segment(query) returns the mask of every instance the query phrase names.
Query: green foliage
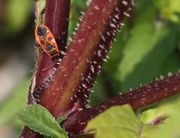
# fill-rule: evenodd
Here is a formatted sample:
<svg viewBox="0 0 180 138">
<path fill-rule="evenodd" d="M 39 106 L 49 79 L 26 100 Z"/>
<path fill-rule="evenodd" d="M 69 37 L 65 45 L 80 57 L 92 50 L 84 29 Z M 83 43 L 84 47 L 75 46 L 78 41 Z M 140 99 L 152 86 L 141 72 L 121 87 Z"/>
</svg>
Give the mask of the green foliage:
<svg viewBox="0 0 180 138">
<path fill-rule="evenodd" d="M 137 116 L 133 111 L 129 105 L 117 106 L 111 108 L 100 114 L 89 122 L 85 130 L 85 133 L 91 130 L 94 130 L 95 134 L 95 138 L 108 138 L 110 137 L 117 138 L 121 137 L 126 138 L 157 138 L 175 138 L 180 137 L 179 126 L 180 122 L 179 115 L 180 117 L 180 112 L 174 107 L 176 107 L 180 106 L 180 101 L 179 101 L 176 96 L 176 100 L 172 99 L 171 103 L 166 101 L 166 102 L 161 103 L 158 108 L 154 108 L 154 109 L 144 111 L 141 115 Z M 159 122 L 157 121 L 159 118 Z"/>
<path fill-rule="evenodd" d="M 32 10 L 33 1 L 29 0 L 9 0 L 6 6 L 7 6 L 7 11 L 6 9 L 7 15 L 5 21 L 6 19 L 6 25 L 3 29 L 4 32 L 8 33 L 8 36 L 10 32 L 11 34 L 11 35 L 18 32 L 19 31 L 23 29 L 23 28 L 26 24 L 30 16 L 30 14 Z"/>
<path fill-rule="evenodd" d="M 22 112 L 21 113 L 19 117 L 26 125 L 35 131 L 38 132 L 43 135 L 48 136 L 55 138 L 67 138 L 67 134 L 64 129 L 60 128 L 59 124 L 58 123 L 55 119 L 49 112 L 47 109 L 37 104 L 33 104 L 35 105 L 30 105 Z"/>
<path fill-rule="evenodd" d="M 178 110 L 177 110 L 180 105 L 180 103 L 179 96 L 177 96 L 172 98 L 167 101 L 165 101 L 158 105 L 157 107 L 145 110 L 139 117 L 140 121 L 141 119 L 143 123 L 150 124 L 150 122 L 151 122 L 162 116 L 166 116 L 167 118 L 161 123 L 157 126 L 155 126 L 150 128 L 146 128 L 144 129 L 148 129 L 148 131 L 146 131 L 146 134 L 147 138 L 157 138 L 158 135 L 158 138 L 176 138 L 180 137 L 179 126 L 180 128 L 180 120 L 179 115 L 180 117 L 180 111 Z"/>
<path fill-rule="evenodd" d="M 104 67 L 106 73 L 108 78 L 112 80 L 110 85 L 113 86 L 113 90 L 117 92 L 117 87 L 121 91 L 127 91 L 131 88 L 139 87 L 139 84 L 143 84 L 148 83 L 154 80 L 158 76 L 162 75 L 166 75 L 170 72 L 177 72 L 180 67 L 180 62 L 179 53 L 177 53 L 177 49 L 179 44 L 179 40 L 178 36 L 180 35 L 179 24 L 175 22 L 173 23 L 168 20 L 162 20 L 158 15 L 162 14 L 162 12 L 159 8 L 155 1 L 151 0 L 151 1 L 140 0 L 136 2 L 136 6 L 134 12 L 133 18 L 131 18 L 131 22 L 130 26 L 126 25 L 125 32 L 124 30 L 117 35 L 117 42 L 113 44 L 112 52 L 110 55 L 110 59 Z M 174 2 L 169 1 L 170 4 Z"/>
<path fill-rule="evenodd" d="M 160 10 L 162 15 L 167 19 L 174 22 L 179 22 L 180 20 L 180 7 L 179 9 L 180 5 L 180 1 L 178 0 L 156 0 L 155 3 L 158 7 Z"/>
<path fill-rule="evenodd" d="M 148 82 L 149 80 L 153 80 L 154 76 L 158 75 L 164 62 L 170 54 L 174 51 L 176 47 L 175 40 L 175 34 L 170 29 L 163 26 L 160 26 L 160 27 L 156 29 L 151 26 L 151 25 L 147 23 L 148 24 L 142 24 L 133 30 L 135 35 L 133 35 L 132 39 L 131 37 L 127 44 L 124 51 L 124 56 L 122 61 L 119 65 L 119 68 L 118 77 L 122 83 L 122 90 L 127 90 L 131 87 L 139 86 L 137 84 L 143 81 L 144 82 Z M 143 44 L 147 42 L 148 42 L 145 47 Z M 143 34 L 143 36 L 139 38 L 140 34 Z M 133 51 L 138 51 L 137 53 Z M 143 32 L 141 32 L 142 30 L 143 28 Z M 147 70 L 144 69 L 147 68 Z M 141 76 L 140 78 L 138 77 Z"/>
<path fill-rule="evenodd" d="M 109 61 L 103 67 L 105 74 L 106 74 L 106 78 L 110 78 L 109 85 L 113 86 L 113 91 L 117 93 L 118 92 L 117 87 L 121 91 L 125 92 L 132 88 L 139 87 L 139 84 L 143 84 L 148 83 L 152 81 L 158 76 L 162 75 L 166 75 L 170 72 L 177 72 L 180 68 L 180 56 L 179 44 L 180 42 L 179 37 L 180 33 L 179 14 L 179 1 L 177 0 L 167 1 L 169 0 L 153 0 L 149 1 L 145 0 L 137 0 L 135 8 L 133 18 L 130 19 L 130 25 L 126 24 L 126 28 L 121 31 L 116 37 L 117 41 L 113 45 L 112 52 Z M 180 114 L 177 110 L 179 106 L 179 97 L 166 101 L 166 103 L 158 104 L 157 103 L 156 108 L 150 108 L 145 110 L 142 114 L 140 112 L 136 119 L 142 124 L 135 129 L 140 132 L 139 137 L 144 138 L 175 138 L 180 137 L 180 133 L 178 132 L 179 124 L 180 119 L 178 117 Z M 117 114 L 116 111 L 107 110 L 107 112 L 105 112 L 96 119 L 92 120 L 88 126 L 91 126 L 87 129 L 91 129 L 95 128 L 98 132 L 97 133 L 97 137 L 104 137 L 111 133 L 111 137 L 116 137 L 114 134 L 118 132 L 114 132 L 111 125 L 115 126 L 119 124 L 118 119 L 110 124 L 111 129 L 112 133 L 106 129 L 111 121 L 107 121 L 104 117 L 103 114 L 107 113 L 115 115 Z M 152 125 L 151 123 L 160 117 L 164 117 L 168 117 L 158 125 Z M 106 88 L 106 84 L 98 81 L 97 86 L 101 86 L 102 91 Z M 117 136 L 124 137 L 128 137 L 129 133 L 122 133 Z M 95 95 L 100 91 L 96 91 L 91 95 Z M 124 126 L 130 123 L 128 119 Z M 122 117 L 124 121 L 126 118 Z M 110 114 L 109 117 L 113 118 Z M 98 120 L 104 120 L 101 122 Z M 165 14 L 165 12 L 170 14 Z M 102 76 L 99 77 L 102 79 Z"/>
<path fill-rule="evenodd" d="M 94 92 L 91 96 L 91 105 L 99 104 L 109 98 L 107 93 L 110 89 L 107 89 L 107 82 L 103 80 L 108 80 L 108 86 L 111 86 L 111 91 L 114 95 L 119 93 L 120 90 L 124 92 L 132 88 L 139 87 L 140 83 L 144 84 L 153 81 L 158 75 L 165 75 L 169 72 L 177 72 L 180 68 L 180 42 L 179 38 L 180 34 L 180 26 L 179 22 L 180 16 L 180 0 L 137 0 L 136 5 L 134 9 L 132 18 L 126 22 L 125 27 L 118 34 L 116 38 L 117 41 L 113 43 L 112 51 L 109 55 L 110 59 L 108 61 L 103 67 L 103 74 L 99 76 L 97 83 L 94 88 Z M 175 138 L 180 137 L 179 130 L 180 119 L 179 118 L 180 114 L 178 110 L 179 106 L 179 97 L 167 101 L 161 104 L 157 104 L 155 108 L 149 108 L 136 116 L 129 106 L 115 107 L 106 111 L 90 122 L 85 130 L 96 129 L 97 131 L 97 137 L 105 137 L 105 133 L 111 137 L 120 137 L 127 138 L 130 134 L 130 138 L 137 137 L 137 133 L 141 132 L 139 137 L 144 138 Z M 9 0 L 6 5 L 6 12 L 5 21 L 6 25 L 0 30 L 2 38 L 8 35 L 14 36 L 17 32 L 21 31 L 28 21 L 28 19 L 32 10 L 32 0 Z M 29 82 L 25 81 L 20 88 L 17 89 L 15 94 L 0 106 L 0 125 L 3 126 L 10 122 L 15 122 L 15 126 L 19 128 L 19 123 L 16 118 L 18 113 L 24 109 L 26 102 Z M 86 10 L 87 6 L 85 0 L 71 0 L 71 7 L 70 23 L 69 32 L 69 36 L 71 36 L 77 23 L 80 21 L 81 12 Z M 39 124 L 45 126 L 42 130 L 36 127 L 36 131 L 44 131 L 40 133 L 46 133 L 48 128 L 48 135 L 52 132 L 54 136 L 60 133 L 59 129 L 64 133 L 56 122 L 49 113 L 48 113 L 43 116 L 49 116 L 49 121 L 47 118 Z M 151 122 L 161 116 L 167 116 L 167 118 L 160 124 L 156 126 L 152 125 Z M 46 1 L 42 0 L 40 6 L 40 11 L 43 11 L 45 2 Z M 38 120 L 37 119 L 36 113 L 32 119 Z M 46 112 L 42 109 L 41 113 Z M 51 127 L 51 126 L 54 122 L 56 124 Z M 59 123 L 64 119 L 61 118 Z M 50 122 L 50 126 L 47 122 Z"/>
<path fill-rule="evenodd" d="M 133 111 L 129 105 L 125 105 L 123 106 L 119 106 L 113 107 L 107 110 L 99 115 L 89 122 L 85 130 L 85 131 L 92 130 L 94 129 L 96 133 L 95 132 L 95 137 L 98 138 L 111 138 L 109 137 L 117 138 L 121 138 L 119 137 L 126 138 L 137 138 L 138 132 L 139 127 L 140 129 L 141 123 L 137 118 Z"/>
</svg>

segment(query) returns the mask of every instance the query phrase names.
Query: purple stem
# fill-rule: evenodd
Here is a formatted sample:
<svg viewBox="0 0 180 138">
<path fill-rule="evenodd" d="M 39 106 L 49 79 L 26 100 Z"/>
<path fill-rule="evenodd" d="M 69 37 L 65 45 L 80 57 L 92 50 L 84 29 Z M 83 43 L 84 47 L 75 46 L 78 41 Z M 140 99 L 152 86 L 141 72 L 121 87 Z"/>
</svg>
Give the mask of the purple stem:
<svg viewBox="0 0 180 138">
<path fill-rule="evenodd" d="M 178 74 L 173 75 L 161 80 L 155 81 L 151 83 L 139 88 L 118 96 L 99 105 L 95 106 L 91 108 L 87 108 L 77 112 L 70 116 L 67 121 L 63 124 L 63 127 L 68 131 L 72 133 L 76 133 L 76 134 L 82 131 L 86 126 L 89 120 L 90 120 L 102 112 L 109 108 L 117 105 L 130 104 L 134 110 L 135 111 L 139 110 L 151 104 L 154 104 L 162 100 L 180 93 L 180 73 L 176 73 Z"/>
<path fill-rule="evenodd" d="M 44 24 L 48 26 L 52 32 L 57 42 L 60 47 L 60 49 L 64 51 L 67 41 L 68 30 L 69 16 L 70 4 L 70 0 L 46 0 L 45 22 Z M 50 76 L 55 73 L 55 69 L 59 66 L 54 61 L 50 59 L 51 58 L 44 53 L 45 52 L 39 51 L 39 56 L 37 60 L 37 67 L 35 72 L 34 73 L 31 85 L 29 92 L 29 104 L 35 103 L 39 103 L 40 97 L 44 90 L 44 85 L 48 83 L 52 77 Z M 26 126 L 22 132 L 21 136 L 25 138 L 39 138 L 42 137 L 38 134 L 29 129 Z"/>
</svg>

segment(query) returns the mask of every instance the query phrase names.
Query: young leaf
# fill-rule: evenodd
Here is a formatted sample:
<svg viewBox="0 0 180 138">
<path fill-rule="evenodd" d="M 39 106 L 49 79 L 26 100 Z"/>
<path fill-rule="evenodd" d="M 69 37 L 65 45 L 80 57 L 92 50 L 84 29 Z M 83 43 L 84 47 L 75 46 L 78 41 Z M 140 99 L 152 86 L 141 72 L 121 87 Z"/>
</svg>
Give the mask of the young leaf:
<svg viewBox="0 0 180 138">
<path fill-rule="evenodd" d="M 50 136 L 56 138 L 67 138 L 67 134 L 64 129 L 60 128 L 59 124 L 58 123 L 49 112 L 48 110 L 41 106 L 37 104 L 36 104 L 28 106 L 20 115 L 19 118 L 29 127 L 35 131 L 40 133 L 41 134 L 46 136 Z"/>
<path fill-rule="evenodd" d="M 98 138 L 108 138 L 112 137 L 115 138 L 119 137 L 126 138 L 137 138 L 139 128 L 141 128 L 141 123 L 137 118 L 132 109 L 129 105 L 126 105 L 122 106 L 117 106 L 113 107 L 102 113 L 95 118 L 89 122 L 85 130 L 86 131 L 95 129 L 96 132 L 95 137 Z"/>
<path fill-rule="evenodd" d="M 126 138 L 156 138 L 158 135 L 158 138 L 168 138 L 170 137 L 175 138 L 176 136 L 180 136 L 179 130 L 177 126 L 179 125 L 179 113 L 177 113 L 177 109 L 175 112 L 174 110 L 178 108 L 171 109 L 174 107 L 179 106 L 179 100 L 177 99 L 174 103 L 169 105 L 169 103 L 163 103 L 160 107 L 160 108 L 149 111 L 151 112 L 146 112 L 142 114 L 138 119 L 136 115 L 135 115 L 132 109 L 129 105 L 119 106 L 113 107 L 107 110 L 99 115 L 89 122 L 86 128 L 85 129 L 85 133 L 89 131 L 90 130 L 94 130 L 96 138 L 108 138 L 110 137 L 117 138 L 121 137 Z M 154 121 L 151 119 L 155 117 Z"/>
<path fill-rule="evenodd" d="M 143 129 L 141 136 L 144 138 L 146 136 L 147 138 L 147 136 L 151 138 L 157 138 L 158 135 L 158 138 L 178 138 L 180 135 L 179 126 L 180 128 L 180 120 L 179 115 L 180 117 L 180 111 L 178 110 L 177 110 L 180 105 L 180 96 L 175 96 L 177 97 L 174 97 L 161 103 L 158 107 L 154 108 L 153 109 L 144 111 L 139 117 L 142 122 L 146 124 L 153 124 L 153 122 L 157 122 L 157 119 L 162 116 L 162 117 L 164 116 L 168 117 L 158 125 L 154 126 L 150 125 L 148 126 L 146 125 Z"/>
</svg>

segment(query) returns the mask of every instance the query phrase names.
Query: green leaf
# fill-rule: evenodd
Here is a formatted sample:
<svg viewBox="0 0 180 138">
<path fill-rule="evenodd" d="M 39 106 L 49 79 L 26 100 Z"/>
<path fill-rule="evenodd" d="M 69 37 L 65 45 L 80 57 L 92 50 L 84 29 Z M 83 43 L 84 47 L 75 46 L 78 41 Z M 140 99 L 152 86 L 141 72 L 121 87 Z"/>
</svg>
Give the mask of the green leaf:
<svg viewBox="0 0 180 138">
<path fill-rule="evenodd" d="M 124 51 L 123 52 L 123 58 L 119 66 L 119 70 L 118 74 L 122 75 L 121 76 L 120 80 L 123 81 L 125 80 L 128 75 L 132 72 L 137 64 L 141 61 L 143 57 L 149 53 L 153 48 L 153 41 L 150 39 L 152 39 L 152 35 L 154 35 L 154 28 L 151 23 L 143 23 L 136 25 L 132 31 L 131 32 L 131 36 L 128 42 L 125 47 Z M 142 34 L 144 34 L 140 37 L 138 37 Z M 149 43 L 144 43 L 147 42 Z"/>
<path fill-rule="evenodd" d="M 122 83 L 122 90 L 126 90 L 131 87 L 136 87 L 138 86 L 140 82 L 146 83 L 149 82 L 155 78 L 159 73 L 164 62 L 167 62 L 167 57 L 171 55 L 174 51 L 176 47 L 176 43 L 175 36 L 172 31 L 163 26 L 162 26 L 154 33 L 151 34 L 152 36 L 149 35 L 150 33 L 147 35 L 147 39 L 145 40 L 149 43 L 145 45 L 145 41 L 142 40 L 143 44 L 135 45 L 139 43 L 137 43 L 137 39 L 136 38 L 136 43 L 132 44 L 133 43 L 129 43 L 129 45 L 127 45 L 127 49 L 131 47 L 130 46 L 134 45 L 134 47 L 130 49 L 129 49 L 128 53 L 126 53 L 122 62 L 119 67 L 120 74 L 122 74 L 122 76 L 125 72 L 126 74 L 125 78 L 121 77 L 120 76 Z M 129 64 L 130 58 L 132 58 L 131 62 Z M 132 50 L 136 51 L 138 52 L 132 52 L 134 51 Z M 141 48 L 138 50 L 136 49 Z M 123 69 L 126 68 L 126 70 Z M 142 38 L 143 39 L 144 35 Z M 149 47 L 150 49 L 147 48 Z M 140 52 L 143 51 L 142 53 Z M 131 69 L 130 71 L 128 70 Z"/>
<path fill-rule="evenodd" d="M 152 8 L 146 9 L 144 9 L 144 13 L 138 16 L 135 24 L 131 30 L 130 33 L 129 39 L 123 51 L 123 56 L 121 61 L 118 67 L 118 70 L 116 74 L 115 74 L 117 79 L 121 82 L 121 90 L 124 91 L 130 90 L 128 89 L 138 87 L 140 83 L 148 83 L 150 82 L 161 72 L 162 66 L 166 61 L 169 56 L 175 51 L 177 42 L 176 37 L 177 33 L 176 32 L 171 25 L 168 25 L 160 21 L 156 24 L 153 22 L 156 22 L 156 12 L 155 8 L 150 7 Z"/>
<path fill-rule="evenodd" d="M 4 28 L 5 33 L 8 33 L 10 35 L 22 30 L 26 24 L 31 14 L 33 3 L 33 1 L 29 0 L 8 0 L 7 3 L 8 3 L 7 8 L 6 24 Z"/>
<path fill-rule="evenodd" d="M 139 118 L 144 124 L 148 124 L 160 116 L 167 116 L 167 119 L 166 119 L 160 124 L 156 126 L 148 125 L 147 125 L 143 128 L 143 132 L 144 133 L 140 134 L 146 138 L 178 138 L 180 137 L 180 133 L 179 129 L 180 125 L 180 117 L 179 119 L 180 114 L 180 110 L 178 110 L 178 109 L 180 105 L 180 96 L 175 96 L 177 97 L 172 97 L 172 98 L 165 101 L 164 101 L 155 108 L 149 109 L 143 112 L 139 117 Z M 148 137 L 145 137 L 146 136 Z"/>
<path fill-rule="evenodd" d="M 180 5 L 180 0 L 155 0 L 155 3 L 160 10 L 162 15 L 167 19 L 172 21 L 174 22 L 176 22 L 180 21 L 180 7 L 179 9 Z"/>
<path fill-rule="evenodd" d="M 58 123 L 55 119 L 49 112 L 47 109 L 39 105 L 36 104 L 28 106 L 20 115 L 19 118 L 29 127 L 35 131 L 46 136 L 48 136 L 56 138 L 67 138 L 67 134 L 64 129 L 60 128 L 60 127 Z"/>
<path fill-rule="evenodd" d="M 130 89 L 128 88 L 134 87 L 138 84 L 135 83 L 139 82 L 137 83 L 141 82 L 139 80 L 135 80 L 135 82 L 133 79 L 137 79 L 140 77 L 132 77 L 131 76 L 137 73 L 133 70 L 135 70 L 137 65 L 142 62 L 142 61 L 146 55 L 147 55 L 153 50 L 154 46 L 154 42 L 156 38 L 157 37 L 152 37 L 156 35 L 156 29 L 153 23 L 153 21 L 155 17 L 155 9 L 153 6 L 149 7 L 147 7 L 147 3 L 143 5 L 146 6 L 143 13 L 137 15 L 134 26 L 133 27 L 130 31 L 128 39 L 126 45 L 125 45 L 123 50 L 122 57 L 120 64 L 118 65 L 118 69 L 115 75 L 117 79 L 118 80 L 124 84 L 121 84 L 121 90 L 126 91 Z M 151 5 L 151 2 L 148 1 L 148 5 L 150 3 Z M 129 77 L 131 77 L 131 78 L 129 80 Z"/>
<path fill-rule="evenodd" d="M 137 118 L 132 109 L 129 105 L 125 105 L 123 106 L 116 106 L 109 109 L 99 115 L 89 122 L 85 130 L 85 132 L 91 130 L 95 130 L 96 132 L 95 137 L 98 138 L 137 138 L 138 132 L 138 131 L 141 127 L 142 124 L 141 123 Z"/>
<path fill-rule="evenodd" d="M 180 111 L 177 110 L 180 105 L 180 101 L 179 99 L 180 97 L 175 97 L 177 98 L 172 98 L 172 99 L 162 103 L 161 104 L 158 108 L 149 109 L 145 111 L 138 117 L 135 115 L 132 109 L 129 105 L 117 106 L 111 108 L 100 114 L 96 117 L 90 121 L 85 129 L 85 134 L 89 131 L 94 131 L 95 133 L 95 138 L 111 138 L 109 137 L 118 138 L 158 138 L 176 138 L 180 137 L 179 126 L 180 128 L 180 121 L 179 117 L 180 115 Z M 152 122 L 156 122 L 155 121 L 160 118 L 162 119 L 159 123 L 155 124 Z"/>
</svg>

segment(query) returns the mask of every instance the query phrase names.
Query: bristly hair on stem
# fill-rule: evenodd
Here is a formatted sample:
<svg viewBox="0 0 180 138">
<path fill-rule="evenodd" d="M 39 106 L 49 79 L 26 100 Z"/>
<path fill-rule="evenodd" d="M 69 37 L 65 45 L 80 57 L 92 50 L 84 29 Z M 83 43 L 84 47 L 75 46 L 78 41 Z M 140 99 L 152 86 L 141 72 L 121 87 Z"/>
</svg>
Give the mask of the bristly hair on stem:
<svg viewBox="0 0 180 138">
<path fill-rule="evenodd" d="M 67 120 L 62 124 L 63 128 L 69 132 L 70 137 L 83 131 L 89 120 L 90 120 L 107 109 L 113 106 L 126 104 L 130 104 L 135 111 L 136 111 L 146 106 L 157 102 L 168 97 L 178 94 L 180 91 L 180 73 L 170 76 L 162 80 L 156 81 L 143 87 L 134 90 L 122 95 L 113 98 L 99 105 L 89 108 L 86 106 L 88 102 L 91 89 L 97 76 L 101 72 L 101 67 L 106 57 L 118 30 L 123 24 L 125 17 L 130 17 L 130 12 L 134 3 L 133 0 L 93 0 L 83 16 L 81 24 L 68 49 L 65 56 L 62 58 L 62 62 L 58 64 L 50 59 L 44 52 L 40 52 L 37 64 L 37 69 L 34 74 L 29 94 L 29 103 L 39 103 L 48 109 L 54 117 L 63 116 L 67 117 Z M 45 20 L 44 24 L 48 26 L 52 31 L 61 49 L 65 49 L 67 40 L 67 36 L 69 13 L 70 0 L 47 0 L 46 3 Z M 22 133 L 22 137 L 27 138 L 40 138 L 41 136 L 26 127 Z"/>
<path fill-rule="evenodd" d="M 34 74 L 29 96 L 29 103 L 39 103 L 46 107 L 56 118 L 60 115 L 67 116 L 72 113 L 86 107 L 90 92 L 95 80 L 97 75 L 101 70 L 101 66 L 105 59 L 111 46 L 116 34 L 118 29 L 122 26 L 125 17 L 130 16 L 130 12 L 133 4 L 133 0 L 110 0 L 106 1 L 102 0 L 93 0 L 84 15 L 81 24 L 68 49 L 66 55 L 62 60 L 62 62 L 58 65 L 51 60 L 44 52 L 40 52 L 37 65 L 37 69 Z M 67 38 L 67 34 L 69 11 L 69 7 L 70 1 L 64 0 L 47 0 L 46 4 L 45 19 L 45 23 L 51 30 L 57 40 L 58 44 L 62 45 L 66 43 Z"/>
<path fill-rule="evenodd" d="M 65 51 L 66 48 L 68 32 L 69 18 L 70 4 L 70 0 L 47 0 L 46 3 L 44 21 L 43 25 L 44 24 L 50 28 L 55 38 L 60 50 Z M 47 54 L 40 50 L 38 52 L 38 58 L 36 62 L 36 69 L 34 73 L 30 90 L 29 95 L 29 103 L 39 103 L 40 101 L 40 96 L 43 92 L 46 87 L 48 87 L 48 84 L 52 78 L 56 70 L 59 65 L 60 64 L 52 60 L 51 59 Z M 37 4 L 40 1 L 36 1 Z M 38 6 L 34 7 L 37 8 L 38 8 Z"/>
<path fill-rule="evenodd" d="M 108 1 L 100 0 L 93 0 L 87 10 L 83 16 L 82 21 L 78 30 L 71 43 L 67 52 L 55 74 L 55 75 L 48 88 L 42 95 L 41 98 L 40 103 L 44 106 L 56 117 L 62 115 L 67 116 L 72 113 L 82 108 L 85 108 L 88 102 L 91 89 L 95 81 L 97 74 L 101 71 L 101 67 L 103 62 L 106 57 L 114 39 L 118 29 L 120 28 L 123 23 L 126 16 L 130 16 L 130 12 L 132 8 L 133 2 L 132 0 L 112 0 Z"/>
<path fill-rule="evenodd" d="M 167 77 L 161 80 L 155 81 L 142 87 L 136 89 L 128 92 L 122 95 L 120 95 L 109 100 L 99 105 L 89 108 L 85 108 L 82 110 L 75 113 L 71 116 L 68 119 L 63 125 L 63 126 L 67 131 L 72 133 L 72 134 L 81 132 L 84 129 L 88 122 L 90 120 L 102 112 L 111 107 L 118 105 L 130 104 L 134 110 L 135 111 L 137 111 L 149 105 L 154 104 L 162 100 L 180 93 L 180 73 L 177 73 L 177 74 Z"/>
<path fill-rule="evenodd" d="M 69 21 L 70 1 L 71 0 L 46 0 L 45 15 L 45 20 L 44 24 L 48 26 L 52 32 L 61 50 L 65 51 L 65 47 L 67 43 L 68 27 Z M 36 68 L 33 74 L 32 80 L 29 92 L 29 96 L 28 101 L 29 104 L 38 103 L 40 102 L 40 96 L 46 88 L 48 84 L 52 78 L 52 76 L 55 72 L 59 64 L 58 64 L 50 59 L 48 55 L 43 52 L 39 50 L 37 54 L 38 57 L 36 63 Z M 41 137 L 40 135 L 36 133 L 29 129 L 26 126 L 22 132 L 21 136 L 25 138 L 37 138 Z M 39 5 L 38 4 L 39 0 L 35 0 L 35 4 Z M 38 6 L 34 7 L 38 8 Z"/>
</svg>

